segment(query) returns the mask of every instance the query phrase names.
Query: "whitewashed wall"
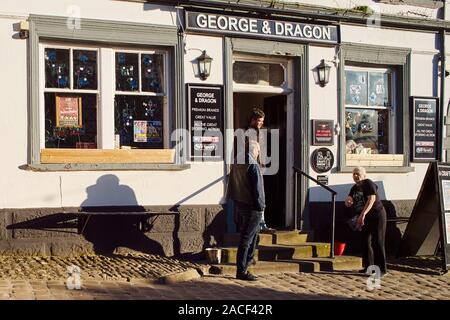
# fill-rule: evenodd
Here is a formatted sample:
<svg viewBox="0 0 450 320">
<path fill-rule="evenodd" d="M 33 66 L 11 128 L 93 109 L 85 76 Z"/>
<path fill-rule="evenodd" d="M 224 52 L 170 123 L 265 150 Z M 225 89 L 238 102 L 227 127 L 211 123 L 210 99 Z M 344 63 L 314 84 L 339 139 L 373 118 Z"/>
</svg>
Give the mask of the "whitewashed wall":
<svg viewBox="0 0 450 320">
<path fill-rule="evenodd" d="M 0 77 L 0 91 L 2 98 L 0 124 L 0 134 L 2 138 L 2 156 L 0 160 L 0 208 L 67 207 L 85 205 L 169 205 L 178 203 L 183 205 L 194 204 L 216 204 L 221 203 L 224 189 L 222 180 L 223 174 L 223 163 L 193 163 L 191 169 L 183 171 L 113 171 L 97 172 L 93 171 L 73 172 L 35 172 L 20 170 L 19 166 L 26 164 L 28 151 L 27 59 L 26 40 L 15 39 L 13 25 L 31 14 L 67 16 L 69 6 L 75 2 L 67 0 L 15 1 L 3 0 L 0 7 L 0 61 L 2 72 L 5 76 Z M 171 8 L 162 8 L 147 4 L 122 2 L 105 0 L 79 0 L 75 3 L 80 7 L 82 18 L 89 18 L 172 25 L 176 24 L 176 15 Z M 213 75 L 208 81 L 221 82 L 221 42 L 212 40 L 211 48 L 206 48 L 213 57 Z M 193 41 L 193 46 L 200 48 L 207 42 L 198 40 Z M 188 51 L 187 60 L 200 53 Z M 195 82 L 188 72 L 187 80 Z"/>
</svg>

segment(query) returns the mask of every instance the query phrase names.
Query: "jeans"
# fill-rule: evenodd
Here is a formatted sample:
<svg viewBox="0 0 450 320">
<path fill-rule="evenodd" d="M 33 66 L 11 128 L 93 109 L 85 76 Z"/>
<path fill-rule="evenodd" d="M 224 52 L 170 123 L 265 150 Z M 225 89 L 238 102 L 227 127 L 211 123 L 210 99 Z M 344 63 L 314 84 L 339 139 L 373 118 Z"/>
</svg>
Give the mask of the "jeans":
<svg viewBox="0 0 450 320">
<path fill-rule="evenodd" d="M 242 274 L 246 273 L 249 265 L 254 256 L 255 251 L 258 241 L 260 226 L 261 218 L 262 220 L 263 211 L 247 210 L 243 210 L 238 208 L 237 212 L 240 222 L 240 240 L 238 249 L 237 254 L 237 259 L 236 263 L 237 267 L 237 274 Z"/>
</svg>

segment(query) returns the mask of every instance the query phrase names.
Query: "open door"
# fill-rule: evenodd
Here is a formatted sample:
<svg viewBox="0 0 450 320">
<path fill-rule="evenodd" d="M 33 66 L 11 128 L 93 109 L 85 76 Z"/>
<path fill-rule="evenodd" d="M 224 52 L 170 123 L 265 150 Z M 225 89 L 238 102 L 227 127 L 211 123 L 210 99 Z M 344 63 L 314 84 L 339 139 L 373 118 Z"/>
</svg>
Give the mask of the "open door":
<svg viewBox="0 0 450 320">
<path fill-rule="evenodd" d="M 281 228 L 285 225 L 286 213 L 286 95 L 277 95 L 264 98 L 264 110 L 265 116 L 264 128 L 268 128 L 267 142 L 267 155 L 274 161 L 279 160 L 278 167 L 276 174 L 264 176 L 264 181 L 266 197 L 266 204 L 265 219 L 268 226 L 276 229 Z M 279 129 L 279 139 L 278 143 L 279 151 L 278 157 L 272 154 L 271 137 L 271 130 Z M 269 163 L 268 166 L 273 166 L 275 163 Z"/>
</svg>

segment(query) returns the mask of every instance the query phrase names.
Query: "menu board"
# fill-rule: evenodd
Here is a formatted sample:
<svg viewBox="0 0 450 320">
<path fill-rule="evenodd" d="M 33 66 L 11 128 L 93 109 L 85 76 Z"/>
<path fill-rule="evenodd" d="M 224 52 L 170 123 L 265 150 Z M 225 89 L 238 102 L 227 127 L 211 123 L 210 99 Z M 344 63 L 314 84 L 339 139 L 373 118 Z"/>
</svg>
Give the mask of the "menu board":
<svg viewBox="0 0 450 320">
<path fill-rule="evenodd" d="M 326 145 L 330 146 L 333 145 L 333 133 L 334 127 L 333 120 L 312 120 L 313 124 L 313 145 Z"/>
<path fill-rule="evenodd" d="M 204 86 L 187 84 L 188 100 L 188 107 L 190 130 L 190 142 L 191 158 L 205 160 L 219 160 L 223 159 L 223 90 L 222 86 Z"/>
<path fill-rule="evenodd" d="M 430 97 L 429 98 L 423 97 L 411 97 L 412 113 L 412 153 L 412 162 L 427 162 L 429 161 L 438 160 L 439 144 L 439 125 L 438 98 Z"/>
<path fill-rule="evenodd" d="M 80 96 L 68 95 L 56 95 L 56 127 L 63 127 L 82 128 L 82 100 Z"/>
<path fill-rule="evenodd" d="M 429 162 L 428 169 L 424 178 L 423 182 L 400 245 L 398 256 L 413 256 L 434 255 L 438 252 L 437 247 L 441 248 L 443 268 L 449 271 L 450 267 L 450 163 Z"/>
</svg>

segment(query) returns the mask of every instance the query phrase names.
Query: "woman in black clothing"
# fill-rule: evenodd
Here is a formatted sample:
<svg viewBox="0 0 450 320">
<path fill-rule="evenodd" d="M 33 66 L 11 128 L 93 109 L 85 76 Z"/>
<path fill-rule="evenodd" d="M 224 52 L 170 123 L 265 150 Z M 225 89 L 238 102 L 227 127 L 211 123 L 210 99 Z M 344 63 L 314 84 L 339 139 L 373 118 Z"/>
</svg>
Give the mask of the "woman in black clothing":
<svg viewBox="0 0 450 320">
<path fill-rule="evenodd" d="M 363 261 L 364 273 L 370 265 L 377 265 L 380 269 L 381 275 L 385 274 L 387 270 L 386 265 L 385 242 L 386 222 L 386 212 L 379 198 L 377 191 L 378 188 L 372 180 L 366 178 L 366 170 L 362 167 L 356 167 L 353 171 L 353 179 L 356 183 L 351 189 L 348 196 L 345 201 L 346 207 L 353 207 L 358 216 L 357 225 L 362 232 L 363 244 Z"/>
</svg>

